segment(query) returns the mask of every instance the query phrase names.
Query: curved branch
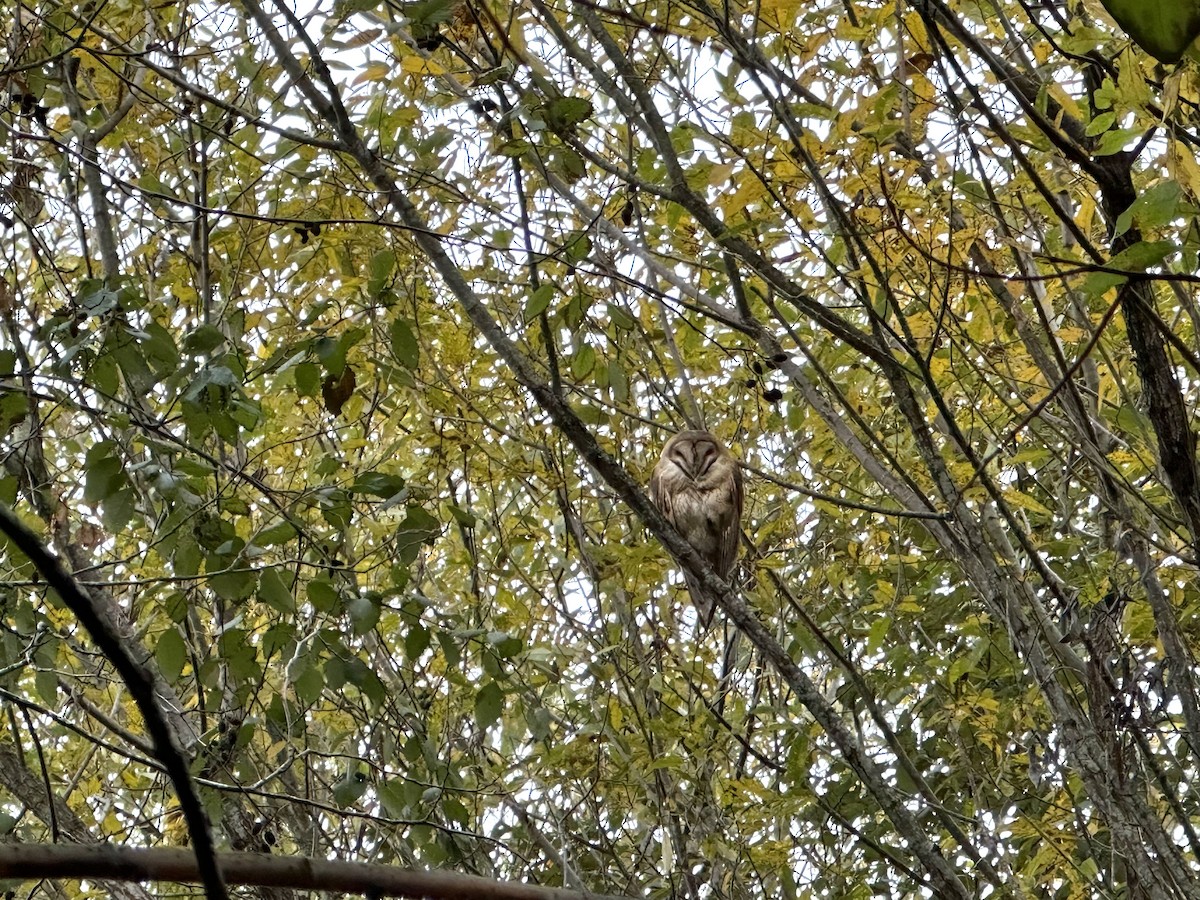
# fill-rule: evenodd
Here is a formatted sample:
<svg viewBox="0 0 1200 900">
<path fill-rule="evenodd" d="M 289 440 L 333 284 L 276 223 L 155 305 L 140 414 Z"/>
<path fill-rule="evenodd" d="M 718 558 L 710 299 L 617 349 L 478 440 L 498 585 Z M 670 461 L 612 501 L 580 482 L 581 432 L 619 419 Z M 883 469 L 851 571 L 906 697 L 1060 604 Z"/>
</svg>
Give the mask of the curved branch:
<svg viewBox="0 0 1200 900">
<path fill-rule="evenodd" d="M 193 857 L 209 900 L 224 900 L 226 893 L 215 859 L 215 849 L 210 826 L 189 771 L 188 761 L 176 741 L 172 730 L 155 694 L 155 679 L 151 670 L 134 658 L 116 631 L 112 629 L 102 607 L 48 550 L 35 533 L 22 523 L 6 504 L 0 504 L 0 530 L 33 564 L 88 631 L 96 645 L 123 678 L 143 717 L 157 754 L 175 788 L 195 849 Z"/>
</svg>

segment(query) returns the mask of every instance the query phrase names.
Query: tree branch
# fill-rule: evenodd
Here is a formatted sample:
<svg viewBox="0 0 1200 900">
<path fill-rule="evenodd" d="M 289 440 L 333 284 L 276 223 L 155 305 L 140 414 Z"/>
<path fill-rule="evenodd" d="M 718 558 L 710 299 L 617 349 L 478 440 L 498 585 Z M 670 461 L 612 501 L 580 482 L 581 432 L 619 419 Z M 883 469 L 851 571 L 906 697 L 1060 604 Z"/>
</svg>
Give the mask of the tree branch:
<svg viewBox="0 0 1200 900">
<path fill-rule="evenodd" d="M 433 900 L 626 900 L 630 898 L 513 882 L 501 882 L 476 876 L 453 873 L 415 871 L 380 865 L 323 860 L 306 857 L 282 857 L 256 853 L 222 852 L 214 858 L 227 884 L 318 890 L 378 897 L 391 896 Z M 194 883 L 204 880 L 194 854 L 182 849 L 20 844 L 0 846 L 0 878 L 30 879 L 97 878 L 121 881 L 148 881 Z"/>
</svg>

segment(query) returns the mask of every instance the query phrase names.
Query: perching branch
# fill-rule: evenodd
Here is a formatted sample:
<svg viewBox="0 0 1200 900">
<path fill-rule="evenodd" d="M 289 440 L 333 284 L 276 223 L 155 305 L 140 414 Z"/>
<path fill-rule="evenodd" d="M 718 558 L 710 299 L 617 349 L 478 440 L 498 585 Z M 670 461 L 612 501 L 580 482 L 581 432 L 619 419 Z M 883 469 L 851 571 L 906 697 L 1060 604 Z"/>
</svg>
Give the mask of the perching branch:
<svg viewBox="0 0 1200 900">
<path fill-rule="evenodd" d="M 434 900 L 630 900 L 628 898 L 513 882 L 500 882 L 477 876 L 453 873 L 415 871 L 375 864 L 355 863 L 254 853 L 222 852 L 215 859 L 220 874 L 230 885 L 288 888 L 382 897 L 387 896 Z M 159 848 L 153 849 L 106 846 L 0 844 L 0 878 L 23 879 L 72 878 L 189 883 L 200 882 L 203 877 L 194 855 L 187 850 Z"/>
</svg>

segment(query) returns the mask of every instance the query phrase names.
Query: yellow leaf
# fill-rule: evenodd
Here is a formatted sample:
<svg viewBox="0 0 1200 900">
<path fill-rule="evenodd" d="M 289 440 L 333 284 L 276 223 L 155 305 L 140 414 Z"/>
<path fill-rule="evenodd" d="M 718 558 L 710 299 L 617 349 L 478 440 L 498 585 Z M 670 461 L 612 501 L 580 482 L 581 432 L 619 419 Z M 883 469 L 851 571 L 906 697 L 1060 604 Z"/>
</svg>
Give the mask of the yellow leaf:
<svg viewBox="0 0 1200 900">
<path fill-rule="evenodd" d="M 711 187 L 724 187 L 733 171 L 735 165 L 731 164 L 713 164 L 708 172 L 708 185 Z"/>
<path fill-rule="evenodd" d="M 115 814 L 110 810 L 104 817 L 101 823 L 101 827 L 102 833 L 106 836 L 113 836 L 121 834 L 125 828 Z"/>
<path fill-rule="evenodd" d="M 1051 84 L 1049 87 L 1049 95 L 1057 102 L 1058 102 L 1065 112 L 1076 117 L 1082 117 L 1083 113 L 1073 97 L 1059 85 Z"/>
<path fill-rule="evenodd" d="M 1096 205 L 1090 193 L 1084 193 L 1080 199 L 1080 203 L 1079 208 L 1075 216 L 1075 223 L 1085 235 L 1090 230 L 1096 214 Z"/>
<path fill-rule="evenodd" d="M 384 80 L 388 77 L 391 72 L 391 68 L 390 64 L 380 61 L 375 61 L 368 64 L 358 76 L 353 80 L 353 85 L 357 85 L 365 82 L 372 81 L 376 82 Z M 402 61 L 402 67 L 408 60 L 407 58 Z"/>
<path fill-rule="evenodd" d="M 401 68 L 405 73 L 434 76 L 444 75 L 446 71 L 439 63 L 431 59 L 426 59 L 416 56 L 406 56 L 401 61 Z"/>
<path fill-rule="evenodd" d="M 1173 177 L 1194 197 L 1200 196 L 1200 166 L 1191 152 L 1173 142 L 1168 158 L 1168 166 Z"/>
<path fill-rule="evenodd" d="M 762 20 L 782 33 L 790 30 L 795 24 L 801 4 L 800 0 L 763 0 L 759 5 L 760 16 Z"/>
<path fill-rule="evenodd" d="M 1028 495 L 1016 490 L 1004 491 L 1004 499 L 1009 503 L 1014 506 L 1049 517 L 1053 515 L 1052 511 Z"/>
<path fill-rule="evenodd" d="M 609 713 L 610 723 L 613 729 L 618 731 L 622 728 L 624 719 L 623 711 L 619 703 L 609 703 Z"/>
<path fill-rule="evenodd" d="M 744 209 L 757 200 L 766 195 L 766 188 L 756 176 L 748 172 L 743 172 L 739 179 L 739 185 L 736 191 L 731 195 L 721 200 L 719 205 L 726 216 L 733 212 Z"/>
<path fill-rule="evenodd" d="M 785 157 L 774 161 L 773 170 L 776 176 L 782 179 L 788 180 L 805 176 L 806 172 L 792 160 Z"/>
<path fill-rule="evenodd" d="M 1081 328 L 1074 326 L 1065 326 L 1060 328 L 1057 336 L 1061 342 L 1069 343 L 1081 340 L 1086 336 L 1091 336 Z"/>
<path fill-rule="evenodd" d="M 924 22 L 919 13 L 911 12 L 904 17 L 905 27 L 909 37 L 905 42 L 905 49 L 906 55 L 911 56 L 918 52 L 929 52 L 930 48 L 928 36 Z"/>
</svg>

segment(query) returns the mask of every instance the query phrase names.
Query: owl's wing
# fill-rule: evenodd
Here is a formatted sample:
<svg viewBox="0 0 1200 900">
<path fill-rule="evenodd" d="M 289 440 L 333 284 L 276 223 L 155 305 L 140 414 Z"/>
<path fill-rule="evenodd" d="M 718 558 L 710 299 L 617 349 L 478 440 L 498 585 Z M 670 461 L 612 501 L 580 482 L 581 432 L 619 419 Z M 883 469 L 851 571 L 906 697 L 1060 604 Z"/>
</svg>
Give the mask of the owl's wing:
<svg viewBox="0 0 1200 900">
<path fill-rule="evenodd" d="M 661 462 L 654 467 L 649 485 L 650 498 L 654 504 L 663 514 L 669 520 L 673 521 L 670 510 L 669 492 L 664 490 L 662 482 Z"/>
<path fill-rule="evenodd" d="M 740 539 L 740 525 L 743 509 L 743 479 L 741 469 L 735 460 L 731 459 L 732 471 L 730 497 L 731 504 L 730 514 L 724 523 L 720 538 L 717 571 L 724 579 L 732 569 L 737 558 Z"/>
</svg>

